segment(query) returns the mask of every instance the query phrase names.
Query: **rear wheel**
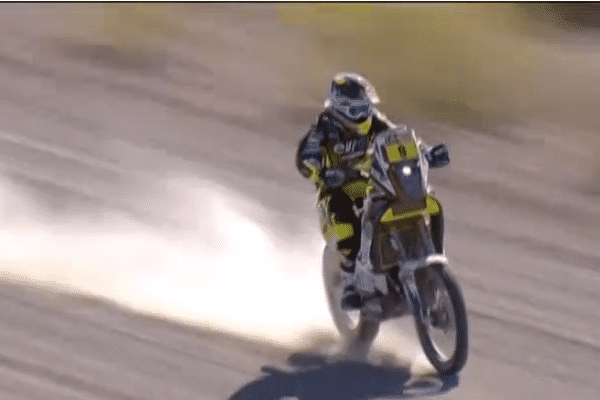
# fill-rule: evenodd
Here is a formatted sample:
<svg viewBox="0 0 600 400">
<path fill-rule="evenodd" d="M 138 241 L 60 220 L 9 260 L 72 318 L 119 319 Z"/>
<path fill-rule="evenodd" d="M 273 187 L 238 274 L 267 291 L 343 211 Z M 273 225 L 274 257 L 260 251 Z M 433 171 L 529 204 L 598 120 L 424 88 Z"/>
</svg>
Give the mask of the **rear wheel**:
<svg viewBox="0 0 600 400">
<path fill-rule="evenodd" d="M 454 277 L 447 269 L 440 267 L 432 267 L 417 276 L 417 285 L 423 302 L 422 306 L 426 316 L 424 320 L 415 315 L 416 326 L 422 347 L 428 359 L 440 375 L 451 375 L 461 370 L 467 361 L 468 351 L 468 329 L 466 309 L 460 288 Z"/>
</svg>

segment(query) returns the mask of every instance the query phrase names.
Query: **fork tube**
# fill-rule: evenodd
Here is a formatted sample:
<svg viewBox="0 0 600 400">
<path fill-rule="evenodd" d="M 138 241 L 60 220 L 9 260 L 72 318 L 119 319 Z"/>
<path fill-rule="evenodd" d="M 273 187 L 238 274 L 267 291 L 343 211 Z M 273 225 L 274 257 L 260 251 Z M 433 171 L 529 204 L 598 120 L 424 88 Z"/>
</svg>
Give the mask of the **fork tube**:
<svg viewBox="0 0 600 400">
<path fill-rule="evenodd" d="M 422 320 L 426 319 L 425 311 L 422 306 L 422 302 L 419 293 L 415 278 L 414 271 L 402 274 L 401 279 L 400 279 L 409 304 L 410 304 L 411 310 L 415 318 L 419 318 Z"/>
<path fill-rule="evenodd" d="M 422 256 L 427 256 L 431 254 L 435 253 L 435 247 L 434 247 L 429 225 L 426 220 L 427 216 L 425 216 L 419 220 L 418 224 L 418 228 L 419 236 L 421 242 L 424 246 L 425 254 L 422 254 Z"/>
</svg>

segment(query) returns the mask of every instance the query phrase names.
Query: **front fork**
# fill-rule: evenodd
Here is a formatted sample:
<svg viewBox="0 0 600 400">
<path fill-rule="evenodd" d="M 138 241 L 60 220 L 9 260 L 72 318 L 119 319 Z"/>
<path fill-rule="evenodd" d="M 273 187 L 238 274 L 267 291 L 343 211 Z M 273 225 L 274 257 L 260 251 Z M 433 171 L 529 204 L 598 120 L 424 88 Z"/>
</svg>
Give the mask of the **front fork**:
<svg viewBox="0 0 600 400">
<path fill-rule="evenodd" d="M 405 262 L 399 272 L 398 277 L 401 283 L 413 315 L 425 322 L 428 322 L 429 316 L 425 307 L 423 307 L 424 301 L 418 287 L 416 277 L 417 273 L 421 270 L 429 268 L 449 268 L 449 262 L 446 256 L 441 254 L 432 254 L 421 260 L 411 261 Z"/>
<path fill-rule="evenodd" d="M 406 297 L 412 312 L 415 317 L 425 321 L 429 318 L 427 311 L 423 306 L 424 302 L 422 296 L 417 284 L 417 273 L 428 268 L 436 268 L 434 267 L 448 268 L 449 262 L 445 255 L 436 252 L 436 247 L 433 242 L 431 231 L 431 223 L 429 214 L 424 214 L 422 219 L 418 223 L 418 228 L 419 242 L 422 247 L 421 259 L 413 260 L 407 260 L 403 262 L 398 273 L 398 278 L 402 285 Z"/>
</svg>

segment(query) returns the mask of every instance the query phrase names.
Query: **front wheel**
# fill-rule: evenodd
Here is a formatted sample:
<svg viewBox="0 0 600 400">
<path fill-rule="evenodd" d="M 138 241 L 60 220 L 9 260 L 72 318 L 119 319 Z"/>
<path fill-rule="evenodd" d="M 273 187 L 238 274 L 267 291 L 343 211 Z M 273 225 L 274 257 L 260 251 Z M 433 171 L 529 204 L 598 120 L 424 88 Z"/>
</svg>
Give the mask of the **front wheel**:
<svg viewBox="0 0 600 400">
<path fill-rule="evenodd" d="M 455 374 L 463 368 L 467 360 L 468 352 L 468 329 L 466 309 L 461 290 L 456 280 L 446 268 L 440 267 L 430 267 L 417 276 L 417 283 L 425 312 L 426 317 L 415 316 L 417 332 L 425 354 L 440 375 L 445 376 Z"/>
</svg>

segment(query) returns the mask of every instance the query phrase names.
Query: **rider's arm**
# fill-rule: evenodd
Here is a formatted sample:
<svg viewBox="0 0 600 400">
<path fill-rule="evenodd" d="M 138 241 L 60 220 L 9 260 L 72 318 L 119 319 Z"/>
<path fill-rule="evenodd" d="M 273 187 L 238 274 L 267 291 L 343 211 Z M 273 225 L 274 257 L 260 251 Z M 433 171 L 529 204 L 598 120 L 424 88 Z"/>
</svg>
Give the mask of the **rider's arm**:
<svg viewBox="0 0 600 400">
<path fill-rule="evenodd" d="M 312 180 L 317 184 L 323 163 L 323 143 L 325 139 L 324 132 L 315 125 L 313 125 L 309 131 L 300 142 L 298 148 L 296 156 L 296 164 L 298 169 L 303 176 Z"/>
</svg>

